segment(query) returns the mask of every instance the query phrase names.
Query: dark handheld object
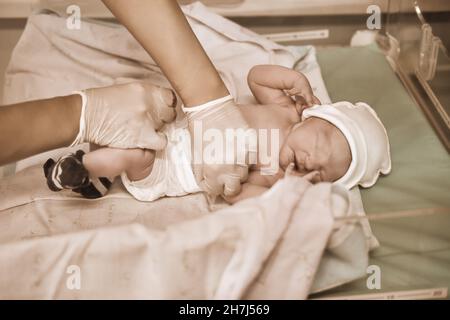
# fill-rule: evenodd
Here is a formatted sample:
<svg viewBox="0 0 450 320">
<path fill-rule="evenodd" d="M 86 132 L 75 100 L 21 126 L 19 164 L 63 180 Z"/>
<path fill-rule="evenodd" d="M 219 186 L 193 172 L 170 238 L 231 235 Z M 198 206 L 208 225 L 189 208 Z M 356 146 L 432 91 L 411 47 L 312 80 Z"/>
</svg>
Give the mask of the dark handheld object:
<svg viewBox="0 0 450 320">
<path fill-rule="evenodd" d="M 43 167 L 48 186 L 50 190 L 57 192 L 64 189 L 68 189 L 80 194 L 84 197 L 90 199 L 94 199 L 102 197 L 106 194 L 112 185 L 112 181 L 107 178 L 103 177 L 91 179 L 88 172 L 82 163 L 82 159 L 85 153 L 81 150 L 79 150 L 74 154 L 70 154 L 62 157 L 56 162 L 51 158 L 46 161 Z"/>
</svg>

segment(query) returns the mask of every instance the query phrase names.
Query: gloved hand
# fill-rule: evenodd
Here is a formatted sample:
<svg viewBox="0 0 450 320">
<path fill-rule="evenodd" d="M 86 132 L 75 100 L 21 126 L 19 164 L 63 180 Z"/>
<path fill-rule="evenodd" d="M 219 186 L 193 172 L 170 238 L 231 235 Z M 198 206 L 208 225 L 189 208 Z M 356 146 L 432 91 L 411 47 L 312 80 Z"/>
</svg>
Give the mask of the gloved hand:
<svg viewBox="0 0 450 320">
<path fill-rule="evenodd" d="M 187 115 L 193 150 L 192 160 L 194 174 L 197 181 L 202 190 L 212 196 L 222 195 L 227 196 L 233 196 L 239 194 L 241 190 L 241 183 L 248 179 L 248 166 L 249 152 L 256 152 L 256 143 L 244 143 L 240 149 L 237 140 L 236 135 L 241 134 L 245 134 L 245 130 L 248 129 L 248 125 L 231 96 L 219 99 L 215 100 L 200 106 L 183 109 Z M 218 154 L 214 154 L 212 158 L 207 156 L 211 153 L 207 152 L 212 149 L 211 143 L 217 143 L 217 139 L 221 139 L 223 148 L 217 148 Z M 232 138 L 226 133 L 227 129 L 231 129 L 234 134 Z M 232 150 L 234 154 L 229 153 Z"/>
<path fill-rule="evenodd" d="M 158 87 L 146 82 L 132 82 L 134 83 L 123 84 L 100 88 L 88 89 L 78 93 L 82 96 L 82 108 L 79 134 L 71 146 L 86 142 L 94 143 L 98 145 L 119 148 L 141 148 L 159 150 L 164 148 L 167 143 L 167 137 L 162 133 L 157 132 L 164 124 L 172 122 L 176 116 L 175 108 L 177 103 L 177 98 L 172 90 Z"/>
</svg>

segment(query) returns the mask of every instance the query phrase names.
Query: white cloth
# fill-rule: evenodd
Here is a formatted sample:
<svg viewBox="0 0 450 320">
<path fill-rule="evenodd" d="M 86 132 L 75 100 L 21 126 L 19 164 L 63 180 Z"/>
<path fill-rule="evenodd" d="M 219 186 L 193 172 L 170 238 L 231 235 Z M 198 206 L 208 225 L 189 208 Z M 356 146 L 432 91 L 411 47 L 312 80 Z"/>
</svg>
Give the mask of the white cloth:
<svg viewBox="0 0 450 320">
<path fill-rule="evenodd" d="M 150 204 L 137 201 L 115 186 L 106 197 L 94 201 L 85 199 L 65 191 L 54 193 L 47 188 L 40 167 L 27 168 L 15 176 L 0 180 L 0 299 L 179 299 L 255 299 L 306 299 L 333 228 L 334 217 L 342 215 L 341 210 L 346 209 L 331 198 L 342 197 L 342 201 L 349 202 L 347 191 L 327 183 L 312 185 L 296 176 L 280 180 L 264 196 L 248 199 L 210 214 L 205 209 L 205 199 L 199 194 L 174 199 L 164 198 Z M 81 278 L 79 289 L 73 290 L 74 268 L 78 269 Z M 357 260 L 367 255 L 367 249 L 351 255 Z"/>
<path fill-rule="evenodd" d="M 336 126 L 343 134 L 347 140 L 351 151 L 352 159 L 350 166 L 345 175 L 335 182 L 335 183 L 344 185 L 348 190 L 355 186 L 370 187 L 375 184 L 380 174 L 388 174 L 391 170 L 391 163 L 389 142 L 386 130 L 376 113 L 371 107 L 364 103 L 360 102 L 354 104 L 344 101 L 331 104 L 317 105 L 304 111 L 302 117 L 304 119 L 311 117 L 317 117 L 328 121 Z"/>
<path fill-rule="evenodd" d="M 151 172 L 146 178 L 138 181 L 130 181 L 125 172 L 120 176 L 125 187 L 137 200 L 144 201 L 152 201 L 165 196 L 180 196 L 201 191 L 195 179 L 191 165 L 191 138 L 185 121 L 176 121 L 178 122 L 166 125 L 163 131 L 167 137 L 167 145 L 165 149 L 157 151 Z"/>
</svg>

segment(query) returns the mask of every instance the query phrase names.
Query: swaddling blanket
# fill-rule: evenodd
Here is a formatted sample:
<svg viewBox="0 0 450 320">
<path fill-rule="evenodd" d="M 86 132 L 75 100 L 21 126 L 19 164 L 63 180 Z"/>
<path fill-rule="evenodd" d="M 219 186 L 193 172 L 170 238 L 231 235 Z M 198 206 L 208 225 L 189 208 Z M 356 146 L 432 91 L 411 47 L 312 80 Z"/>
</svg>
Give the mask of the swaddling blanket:
<svg viewBox="0 0 450 320">
<path fill-rule="evenodd" d="M 279 180 L 275 186 L 261 197 L 245 200 L 236 205 L 211 213 L 200 214 L 196 208 L 202 201 L 199 197 L 188 206 L 193 215 L 182 220 L 173 221 L 174 208 L 166 205 L 166 212 L 160 215 L 152 209 L 159 201 L 149 206 L 113 189 L 110 195 L 94 201 L 52 193 L 43 187 L 33 193 L 27 190 L 14 200 L 3 201 L 1 206 L 0 226 L 10 226 L 0 236 L 0 298 L 145 298 L 153 299 L 176 298 L 204 299 L 221 298 L 225 299 L 250 298 L 283 298 L 302 299 L 307 297 L 322 256 L 333 232 L 334 216 L 345 215 L 350 202 L 346 191 L 327 183 L 312 185 L 296 176 Z M 5 196 L 15 191 L 21 180 L 39 178 L 33 171 L 36 167 L 27 169 L 16 176 L 0 180 L 0 192 Z M 74 290 L 74 269 L 80 276 L 79 288 Z M 34 193 L 34 201 L 26 204 L 26 196 Z M 97 211 L 95 222 L 90 218 Z M 27 219 L 28 223 L 16 224 Z"/>
</svg>

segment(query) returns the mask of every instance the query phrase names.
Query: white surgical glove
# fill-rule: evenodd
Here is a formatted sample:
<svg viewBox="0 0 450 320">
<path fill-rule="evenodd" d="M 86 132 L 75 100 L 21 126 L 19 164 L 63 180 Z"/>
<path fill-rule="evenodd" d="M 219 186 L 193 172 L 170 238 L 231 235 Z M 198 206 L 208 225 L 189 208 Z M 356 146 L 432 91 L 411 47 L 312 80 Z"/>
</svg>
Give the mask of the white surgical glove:
<svg viewBox="0 0 450 320">
<path fill-rule="evenodd" d="M 256 152 L 256 144 L 252 142 L 239 145 L 235 135 L 230 139 L 230 132 L 239 135 L 245 134 L 245 130 L 248 129 L 248 125 L 241 112 L 231 96 L 227 96 L 196 107 L 182 108 L 187 115 L 193 150 L 193 170 L 196 179 L 203 191 L 212 196 L 222 195 L 227 196 L 233 196 L 239 194 L 241 190 L 241 183 L 248 179 L 248 167 L 249 151 Z M 215 153 L 213 157 L 207 157 L 212 154 L 207 151 L 215 148 L 210 144 L 216 144 L 219 154 Z M 220 142 L 217 140 L 221 140 L 223 148 L 220 148 Z"/>
<path fill-rule="evenodd" d="M 172 90 L 158 87 L 146 82 L 135 82 L 106 87 L 89 89 L 76 93 L 82 96 L 82 107 L 79 132 L 72 146 L 86 142 L 94 143 L 98 145 L 119 148 L 139 148 L 159 150 L 165 148 L 168 140 L 163 133 L 157 132 L 164 124 L 172 122 L 176 116 L 175 108 L 177 101 L 176 96 Z"/>
</svg>

